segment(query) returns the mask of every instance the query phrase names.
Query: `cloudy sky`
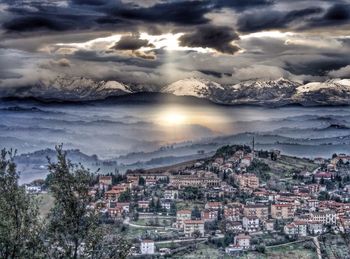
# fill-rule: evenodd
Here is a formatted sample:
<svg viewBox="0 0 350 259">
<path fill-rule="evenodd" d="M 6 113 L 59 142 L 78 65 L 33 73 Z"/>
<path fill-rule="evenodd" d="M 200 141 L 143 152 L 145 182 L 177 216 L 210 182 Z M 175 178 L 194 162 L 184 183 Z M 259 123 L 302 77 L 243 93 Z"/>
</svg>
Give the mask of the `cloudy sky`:
<svg viewBox="0 0 350 259">
<path fill-rule="evenodd" d="M 69 77 L 85 77 L 97 80 L 116 80 L 127 84 L 159 87 L 184 78 L 193 77 L 205 78 L 224 84 L 230 84 L 249 79 L 276 79 L 281 77 L 303 81 L 322 81 L 332 78 L 350 78 L 350 0 L 212 0 L 14 0 L 0 0 L 0 86 L 3 90 L 32 85 L 41 80 L 52 80 L 58 76 Z"/>
</svg>

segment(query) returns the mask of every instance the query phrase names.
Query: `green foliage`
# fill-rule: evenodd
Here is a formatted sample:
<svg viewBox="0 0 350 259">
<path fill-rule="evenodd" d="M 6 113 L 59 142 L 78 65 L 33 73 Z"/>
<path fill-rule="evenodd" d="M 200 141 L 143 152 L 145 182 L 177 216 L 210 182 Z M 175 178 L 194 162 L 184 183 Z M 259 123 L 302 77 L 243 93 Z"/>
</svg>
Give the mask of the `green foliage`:
<svg viewBox="0 0 350 259">
<path fill-rule="evenodd" d="M 191 214 L 191 218 L 194 219 L 200 219 L 201 217 L 201 213 L 198 207 L 199 206 L 195 206 L 192 210 Z"/>
<path fill-rule="evenodd" d="M 185 200 L 200 200 L 204 198 L 204 195 L 203 191 L 199 188 L 190 186 L 186 186 L 180 194 L 180 198 L 184 199 Z"/>
<path fill-rule="evenodd" d="M 145 185 L 145 179 L 143 177 L 139 177 L 138 185 L 143 186 Z"/>
<path fill-rule="evenodd" d="M 257 159 L 254 159 L 251 164 L 247 169 L 247 171 L 251 173 L 255 173 L 259 178 L 260 179 L 264 181 L 268 181 L 270 178 L 269 172 L 271 171 L 271 168 L 265 163 Z"/>
<path fill-rule="evenodd" d="M 321 191 L 319 194 L 318 199 L 322 201 L 325 200 L 329 200 L 330 198 L 330 196 L 328 192 L 326 191 Z"/>
<path fill-rule="evenodd" d="M 40 221 L 37 203 L 31 195 L 26 193 L 24 187 L 20 187 L 18 184 L 19 175 L 16 170 L 16 165 L 13 160 L 14 153 L 2 149 L 0 159 L 0 242 L 0 258 L 44 258 L 45 250 L 42 234 L 42 225 Z"/>
<path fill-rule="evenodd" d="M 110 235 L 107 229 L 100 227 L 98 223 L 99 218 L 96 212 L 89 207 L 92 198 L 88 194 L 92 176 L 89 170 L 80 165 L 73 165 L 66 157 L 66 153 L 62 150 L 62 146 L 56 147 L 57 155 L 57 163 L 49 161 L 49 170 L 50 174 L 49 181 L 49 189 L 55 199 L 54 206 L 49 214 L 48 235 L 47 240 L 50 246 L 52 258 L 84 258 L 88 257 L 93 258 L 126 258 L 115 255 L 108 257 L 113 249 L 115 253 L 118 251 L 130 251 L 125 242 L 114 243 L 115 238 L 120 239 L 118 236 Z"/>
<path fill-rule="evenodd" d="M 243 145 L 227 145 L 218 149 L 215 154 L 214 157 L 228 157 L 234 155 L 235 152 L 238 151 L 244 151 L 245 153 L 249 153 L 251 152 L 251 148 L 249 146 Z"/>
<path fill-rule="evenodd" d="M 132 197 L 130 189 L 128 188 L 127 190 L 121 193 L 118 199 L 119 202 L 129 202 L 131 201 L 131 197 Z"/>
</svg>

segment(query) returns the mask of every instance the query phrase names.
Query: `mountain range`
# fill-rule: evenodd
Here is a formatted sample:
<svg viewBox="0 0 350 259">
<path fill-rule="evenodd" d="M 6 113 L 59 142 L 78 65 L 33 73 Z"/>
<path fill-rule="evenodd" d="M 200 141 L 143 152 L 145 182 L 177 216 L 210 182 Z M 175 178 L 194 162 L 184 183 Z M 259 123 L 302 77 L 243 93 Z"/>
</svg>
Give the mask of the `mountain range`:
<svg viewBox="0 0 350 259">
<path fill-rule="evenodd" d="M 281 106 L 291 104 L 299 104 L 305 106 L 330 105 L 350 105 L 350 79 L 333 79 L 322 82 L 311 82 L 305 84 L 282 78 L 275 80 L 253 80 L 245 81 L 232 85 L 223 85 L 209 80 L 198 78 L 189 78 L 177 81 L 158 90 L 145 87 L 140 88 L 115 81 L 96 81 L 91 79 L 80 77 L 67 78 L 63 77 L 58 77 L 53 80 L 41 81 L 32 86 L 19 88 L 12 92 L 0 92 L 0 97 L 5 98 L 34 98 L 45 101 L 74 101 L 72 102 L 103 100 L 107 98 L 121 96 L 130 95 L 141 92 L 172 94 L 178 96 L 190 96 L 208 100 L 215 103 L 229 105 L 248 104 L 270 106 Z"/>
</svg>

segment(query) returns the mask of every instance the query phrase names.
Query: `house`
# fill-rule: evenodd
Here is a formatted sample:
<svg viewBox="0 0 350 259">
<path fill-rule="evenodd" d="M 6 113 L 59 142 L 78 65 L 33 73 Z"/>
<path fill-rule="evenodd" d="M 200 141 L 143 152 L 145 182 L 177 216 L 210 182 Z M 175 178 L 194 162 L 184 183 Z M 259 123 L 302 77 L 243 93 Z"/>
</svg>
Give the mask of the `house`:
<svg viewBox="0 0 350 259">
<path fill-rule="evenodd" d="M 187 237 L 192 237 L 197 231 L 199 235 L 200 236 L 204 236 L 204 221 L 202 220 L 184 220 L 183 223 L 184 228 L 184 232 Z"/>
<path fill-rule="evenodd" d="M 149 201 L 138 201 L 138 208 L 140 209 L 147 210 L 149 207 Z"/>
<path fill-rule="evenodd" d="M 145 183 L 147 186 L 153 186 L 157 185 L 158 180 L 154 179 L 146 178 Z"/>
<path fill-rule="evenodd" d="M 243 205 L 239 203 L 231 203 L 233 204 L 229 204 L 224 207 L 224 218 L 228 220 L 235 221 L 241 220 L 240 219 L 243 213 Z"/>
<path fill-rule="evenodd" d="M 252 161 L 253 160 L 251 156 L 244 156 L 241 160 L 241 167 L 249 167 L 251 165 Z"/>
<path fill-rule="evenodd" d="M 201 213 L 201 219 L 205 222 L 213 221 L 218 219 L 218 211 L 213 209 L 204 209 Z"/>
<path fill-rule="evenodd" d="M 264 226 L 264 229 L 267 231 L 274 231 L 275 227 L 275 220 L 267 220 L 263 222 Z"/>
<path fill-rule="evenodd" d="M 248 188 L 257 189 L 259 186 L 259 179 L 255 174 L 248 173 L 244 174 L 234 175 L 234 179 L 235 181 L 238 185 L 240 189 L 244 188 Z"/>
<path fill-rule="evenodd" d="M 99 184 L 101 185 L 105 185 L 109 186 L 107 185 L 112 185 L 112 176 L 106 176 L 100 175 L 99 178 Z"/>
<path fill-rule="evenodd" d="M 250 247 L 250 243 L 251 237 L 248 235 L 242 234 L 240 234 L 234 237 L 234 244 L 244 249 L 249 249 Z"/>
<path fill-rule="evenodd" d="M 284 226 L 284 233 L 290 237 L 298 236 L 306 236 L 307 234 L 307 222 L 305 221 L 295 221 L 291 223 Z"/>
<path fill-rule="evenodd" d="M 172 202 L 171 200 L 163 199 L 161 199 L 161 204 L 162 208 L 168 211 L 170 210 Z"/>
<path fill-rule="evenodd" d="M 307 208 L 311 211 L 316 211 L 316 210 L 319 206 L 319 200 L 315 199 L 309 199 L 307 202 Z"/>
<path fill-rule="evenodd" d="M 332 174 L 327 172 L 319 172 L 314 175 L 316 181 L 319 182 L 320 182 L 321 179 L 327 180 L 331 180 L 332 178 Z"/>
<path fill-rule="evenodd" d="M 175 200 L 177 199 L 179 195 L 178 194 L 178 189 L 172 186 L 169 186 L 166 190 L 165 188 L 164 194 L 164 198 L 167 199 L 171 200 Z"/>
<path fill-rule="evenodd" d="M 341 232 L 345 233 L 349 233 L 350 231 L 350 217 L 346 216 L 348 217 L 341 217 L 339 220 L 339 228 Z"/>
<path fill-rule="evenodd" d="M 258 217 L 254 216 L 244 216 L 242 222 L 244 230 L 251 233 L 252 232 L 256 232 L 260 230 L 260 222 Z"/>
<path fill-rule="evenodd" d="M 207 202 L 205 205 L 205 209 L 209 209 L 218 210 L 222 207 L 222 203 L 220 202 Z"/>
<path fill-rule="evenodd" d="M 268 206 L 263 205 L 259 204 L 254 204 L 252 205 L 248 205 L 244 206 L 243 213 L 244 216 L 255 216 L 259 218 L 261 220 L 265 220 L 268 218 L 269 214 L 269 210 Z"/>
<path fill-rule="evenodd" d="M 105 198 L 108 200 L 118 200 L 119 197 L 123 191 L 121 190 L 111 189 L 113 190 L 106 191 L 105 194 Z"/>
<path fill-rule="evenodd" d="M 272 204 L 271 207 L 271 217 L 274 219 L 289 219 L 294 217 L 295 209 L 295 208 L 294 204 Z"/>
<path fill-rule="evenodd" d="M 37 186 L 27 185 L 25 187 L 26 192 L 29 193 L 40 193 L 42 190 L 41 186 Z"/>
<path fill-rule="evenodd" d="M 190 220 L 191 218 L 191 214 L 192 214 L 191 210 L 180 210 L 178 211 L 177 212 L 176 217 L 176 221 L 175 226 L 176 224 L 176 228 L 181 229 L 185 228 L 184 227 L 184 221 L 186 220 Z"/>
<path fill-rule="evenodd" d="M 147 255 L 154 254 L 155 252 L 155 244 L 153 240 L 142 240 L 141 242 L 140 251 L 141 249 L 141 254 Z"/>
<path fill-rule="evenodd" d="M 308 229 L 309 233 L 313 235 L 317 235 L 321 234 L 325 232 L 325 228 L 322 222 L 316 221 L 308 221 Z"/>
<path fill-rule="evenodd" d="M 242 222 L 240 221 L 235 221 L 231 222 L 228 222 L 226 226 L 227 230 L 230 230 L 237 233 L 242 232 L 243 230 Z"/>
</svg>

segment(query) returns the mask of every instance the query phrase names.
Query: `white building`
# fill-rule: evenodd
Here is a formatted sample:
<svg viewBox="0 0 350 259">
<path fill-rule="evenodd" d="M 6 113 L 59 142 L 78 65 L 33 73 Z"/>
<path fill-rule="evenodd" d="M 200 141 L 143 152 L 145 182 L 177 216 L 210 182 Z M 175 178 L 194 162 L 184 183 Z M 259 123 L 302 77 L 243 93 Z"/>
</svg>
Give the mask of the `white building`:
<svg viewBox="0 0 350 259">
<path fill-rule="evenodd" d="M 200 220 L 185 220 L 184 223 L 184 232 L 187 237 L 189 237 L 194 236 L 192 235 L 197 232 L 201 235 L 199 236 L 204 236 L 204 221 Z"/>
<path fill-rule="evenodd" d="M 326 225 L 336 225 L 336 212 L 334 211 L 329 210 L 325 211 L 317 212 L 312 212 L 310 216 L 310 218 L 312 221 L 316 221 L 321 222 Z"/>
<path fill-rule="evenodd" d="M 141 242 L 141 254 L 154 254 L 155 252 L 155 244 L 153 240 L 144 240 L 142 241 Z"/>
<path fill-rule="evenodd" d="M 235 245 L 244 249 L 249 249 L 250 247 L 250 241 L 251 237 L 248 235 L 242 234 L 240 234 L 234 237 L 234 241 Z"/>
<path fill-rule="evenodd" d="M 34 186 L 26 185 L 25 188 L 27 193 L 40 193 L 42 190 L 41 186 Z"/>
<path fill-rule="evenodd" d="M 243 222 L 242 220 L 243 226 L 243 227 L 246 231 L 251 232 L 256 232 L 260 230 L 260 225 L 259 218 L 255 216 L 245 216 L 247 217 L 243 217 Z"/>
</svg>

